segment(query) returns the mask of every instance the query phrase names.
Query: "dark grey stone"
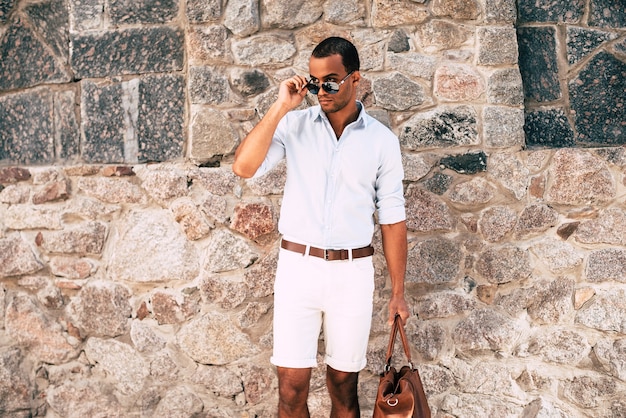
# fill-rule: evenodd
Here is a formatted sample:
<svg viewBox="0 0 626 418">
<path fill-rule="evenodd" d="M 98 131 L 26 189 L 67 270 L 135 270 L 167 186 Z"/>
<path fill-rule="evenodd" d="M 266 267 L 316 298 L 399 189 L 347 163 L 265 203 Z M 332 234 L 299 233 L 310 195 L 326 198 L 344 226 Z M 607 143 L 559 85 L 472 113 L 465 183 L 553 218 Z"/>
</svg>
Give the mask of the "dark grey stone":
<svg viewBox="0 0 626 418">
<path fill-rule="evenodd" d="M 422 182 L 424 188 L 429 191 L 435 194 L 439 195 L 443 195 L 449 188 L 452 183 L 453 177 L 443 173 L 437 172 L 432 177 L 427 179 Z"/>
<path fill-rule="evenodd" d="M 515 0 L 485 0 L 485 19 L 487 23 L 495 23 L 499 22 L 506 23 L 515 23 L 517 16 L 517 12 Z"/>
<path fill-rule="evenodd" d="M 72 36 L 73 51 L 71 57 L 71 64 L 77 78 L 103 77 L 127 74 L 135 74 L 176 71 L 182 70 L 184 50 L 184 34 L 181 29 L 169 27 L 130 29 L 94 34 Z"/>
<path fill-rule="evenodd" d="M 79 124 L 76 113 L 76 93 L 73 91 L 65 91 L 54 93 L 54 135 L 57 157 L 63 159 L 71 159 L 79 156 L 80 152 L 79 148 L 80 144 L 79 129 Z"/>
<path fill-rule="evenodd" d="M 71 77 L 63 68 L 45 45 L 41 43 L 31 29 L 20 22 L 16 22 L 9 27 L 4 35 L 0 40 L 0 84 L 0 91 L 30 87 L 45 83 L 61 83 L 70 81 Z"/>
<path fill-rule="evenodd" d="M 184 81 L 182 76 L 172 75 L 154 75 L 140 79 L 136 79 L 126 82 L 104 85 L 86 81 L 82 82 L 82 129 L 84 133 L 84 142 L 82 148 L 82 159 L 91 163 L 122 163 L 162 161 L 183 157 L 184 144 Z"/>
<path fill-rule="evenodd" d="M 555 31 L 554 27 L 520 27 L 518 31 L 519 57 L 519 64 L 526 98 L 542 102 L 555 100 L 561 97 L 558 72 Z"/>
<path fill-rule="evenodd" d="M 0 140 L 3 150 L 3 158 L 13 163 L 26 164 L 46 164 L 54 161 L 53 122 L 52 118 L 53 110 L 53 102 L 52 93 L 47 90 L 38 90 L 0 97 Z"/>
<path fill-rule="evenodd" d="M 577 62 L 594 51 L 598 46 L 607 41 L 615 39 L 619 36 L 615 33 L 607 32 L 605 31 L 593 30 L 577 27 L 567 27 L 567 45 L 568 63 L 571 65 Z"/>
<path fill-rule="evenodd" d="M 256 95 L 266 90 L 270 85 L 269 80 L 265 73 L 257 69 L 253 69 L 248 71 L 244 71 L 232 78 L 233 87 L 241 94 L 247 97 Z"/>
<path fill-rule="evenodd" d="M 518 0 L 518 21 L 522 23 L 533 22 L 553 22 L 576 23 L 580 21 L 584 13 L 585 7 L 585 0 Z"/>
<path fill-rule="evenodd" d="M 529 147 L 548 147 L 552 148 L 571 147 L 575 145 L 574 140 L 574 133 L 567 118 L 563 109 L 557 108 L 552 109 L 542 109 L 526 112 L 524 129 L 526 136 L 526 145 Z"/>
<path fill-rule="evenodd" d="M 211 67 L 191 67 L 189 70 L 189 92 L 192 103 L 211 104 L 220 104 L 228 101 L 230 91 L 228 79 L 222 72 Z"/>
<path fill-rule="evenodd" d="M 36 30 L 50 47 L 53 49 L 55 55 L 62 58 L 63 63 L 68 63 L 69 57 L 69 18 L 67 6 L 65 0 L 53 0 L 48 2 L 37 4 L 33 4 L 27 7 L 25 11 Z"/>
<path fill-rule="evenodd" d="M 486 171 L 487 167 L 487 156 L 483 151 L 476 153 L 476 152 L 444 157 L 440 160 L 440 164 L 459 173 L 468 174 L 474 174 L 478 172 Z"/>
<path fill-rule="evenodd" d="M 477 117 L 475 109 L 469 106 L 457 106 L 455 107 L 443 107 L 434 111 L 418 114 L 409 119 L 402 128 L 399 137 L 402 146 L 409 149 L 420 149 L 426 147 L 445 147 L 476 144 L 478 142 Z"/>
<path fill-rule="evenodd" d="M 581 70 L 578 76 L 569 83 L 570 104 L 574 114 L 575 127 L 577 131 L 576 141 L 585 144 L 595 144 L 610 145 L 626 143 L 626 85 L 626 64 L 612 55 L 601 51 Z"/>
<path fill-rule="evenodd" d="M 388 50 L 396 53 L 405 52 L 410 50 L 409 38 L 406 32 L 402 29 L 396 29 L 392 35 L 389 40 L 388 46 Z"/>
<path fill-rule="evenodd" d="M 597 27 L 626 28 L 626 2 L 623 0 L 591 0 L 590 5 L 589 25 Z"/>
<path fill-rule="evenodd" d="M 139 86 L 139 109 L 137 125 L 138 157 L 138 162 L 157 161 L 163 161 L 183 157 L 184 137 L 184 110 L 185 106 L 184 91 L 184 80 L 182 76 L 170 75 L 148 77 L 142 80 Z"/>
<path fill-rule="evenodd" d="M 17 2 L 16 0 L 0 0 L 0 23 L 3 23 L 7 21 L 10 13 L 12 11 L 13 7 Z"/>
<path fill-rule="evenodd" d="M 221 17 L 223 12 L 221 0 L 188 0 L 186 4 L 186 14 L 189 21 L 193 23 L 199 23 L 215 21 Z"/>
<path fill-rule="evenodd" d="M 82 159 L 90 163 L 119 163 L 124 162 L 124 134 L 125 130 L 124 113 L 122 106 L 122 88 L 121 84 L 105 85 L 101 86 L 93 82 L 86 81 L 82 83 L 81 96 L 81 106 L 83 115 L 82 124 L 82 129 L 84 133 L 84 140 L 82 148 Z"/>
<path fill-rule="evenodd" d="M 109 0 L 109 6 L 110 18 L 113 23 L 118 24 L 141 23 L 147 24 L 156 23 L 164 23 L 172 21 L 178 15 L 178 1 L 174 0 L 161 0 L 157 1 L 151 0 Z"/>
</svg>

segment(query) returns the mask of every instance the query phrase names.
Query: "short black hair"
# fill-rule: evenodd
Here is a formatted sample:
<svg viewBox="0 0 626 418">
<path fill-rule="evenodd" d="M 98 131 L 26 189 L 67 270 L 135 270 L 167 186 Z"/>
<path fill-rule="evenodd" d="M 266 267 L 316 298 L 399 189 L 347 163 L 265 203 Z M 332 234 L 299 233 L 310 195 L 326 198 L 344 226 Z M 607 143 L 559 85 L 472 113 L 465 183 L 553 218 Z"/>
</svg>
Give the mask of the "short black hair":
<svg viewBox="0 0 626 418">
<path fill-rule="evenodd" d="M 314 49 L 312 53 L 312 57 L 319 58 L 325 58 L 337 54 L 341 56 L 343 65 L 348 73 L 360 70 L 360 62 L 358 52 L 355 46 L 349 41 L 340 37 L 329 37 L 318 44 Z"/>
</svg>

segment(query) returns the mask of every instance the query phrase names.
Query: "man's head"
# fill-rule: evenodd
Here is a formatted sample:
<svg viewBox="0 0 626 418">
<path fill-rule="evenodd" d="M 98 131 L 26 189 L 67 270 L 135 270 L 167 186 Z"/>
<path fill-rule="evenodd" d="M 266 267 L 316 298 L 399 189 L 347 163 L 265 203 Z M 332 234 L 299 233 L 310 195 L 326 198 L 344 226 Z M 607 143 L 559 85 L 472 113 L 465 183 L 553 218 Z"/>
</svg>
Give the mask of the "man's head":
<svg viewBox="0 0 626 418">
<path fill-rule="evenodd" d="M 360 63 L 357 50 L 353 44 L 345 39 L 337 37 L 330 37 L 321 42 L 313 51 L 309 61 L 310 81 L 307 86 L 310 92 L 317 95 L 318 101 L 323 111 L 328 114 L 342 112 L 349 114 L 356 112 L 356 89 L 360 81 Z"/>
<path fill-rule="evenodd" d="M 337 54 L 341 56 L 343 65 L 347 73 L 360 70 L 360 62 L 358 52 L 355 46 L 349 41 L 340 37 L 329 37 L 318 44 L 312 52 L 312 57 L 317 58 L 325 58 Z"/>
</svg>

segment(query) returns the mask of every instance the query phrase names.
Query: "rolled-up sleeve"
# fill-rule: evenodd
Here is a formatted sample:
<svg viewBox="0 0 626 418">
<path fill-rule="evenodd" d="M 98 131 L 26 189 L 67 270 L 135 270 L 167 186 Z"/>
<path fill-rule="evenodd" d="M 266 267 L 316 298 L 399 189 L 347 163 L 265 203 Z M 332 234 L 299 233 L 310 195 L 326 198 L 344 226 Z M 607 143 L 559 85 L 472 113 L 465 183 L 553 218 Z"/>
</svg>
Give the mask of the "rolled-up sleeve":
<svg viewBox="0 0 626 418">
<path fill-rule="evenodd" d="M 406 220 L 405 202 L 403 184 L 404 175 L 401 152 L 397 137 L 394 136 L 387 139 L 388 142 L 384 148 L 384 152 L 376 179 L 376 205 L 379 224 L 392 224 Z"/>
<path fill-rule="evenodd" d="M 275 132 L 271 143 L 267 153 L 262 163 L 252 178 L 257 178 L 263 175 L 269 171 L 280 161 L 285 157 L 285 146 L 284 141 L 288 120 L 288 114 L 280 121 Z"/>
</svg>

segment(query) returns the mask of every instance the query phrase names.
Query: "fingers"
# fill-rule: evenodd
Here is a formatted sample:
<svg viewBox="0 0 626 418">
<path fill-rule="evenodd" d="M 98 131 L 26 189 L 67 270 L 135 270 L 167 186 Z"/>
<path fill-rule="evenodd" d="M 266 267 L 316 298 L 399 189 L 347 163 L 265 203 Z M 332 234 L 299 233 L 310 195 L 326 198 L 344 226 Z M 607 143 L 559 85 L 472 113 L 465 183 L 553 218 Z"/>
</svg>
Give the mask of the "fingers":
<svg viewBox="0 0 626 418">
<path fill-rule="evenodd" d="M 285 82 L 290 89 L 291 92 L 300 93 L 305 89 L 307 85 L 307 81 L 305 77 L 297 75 L 285 80 Z"/>
</svg>

